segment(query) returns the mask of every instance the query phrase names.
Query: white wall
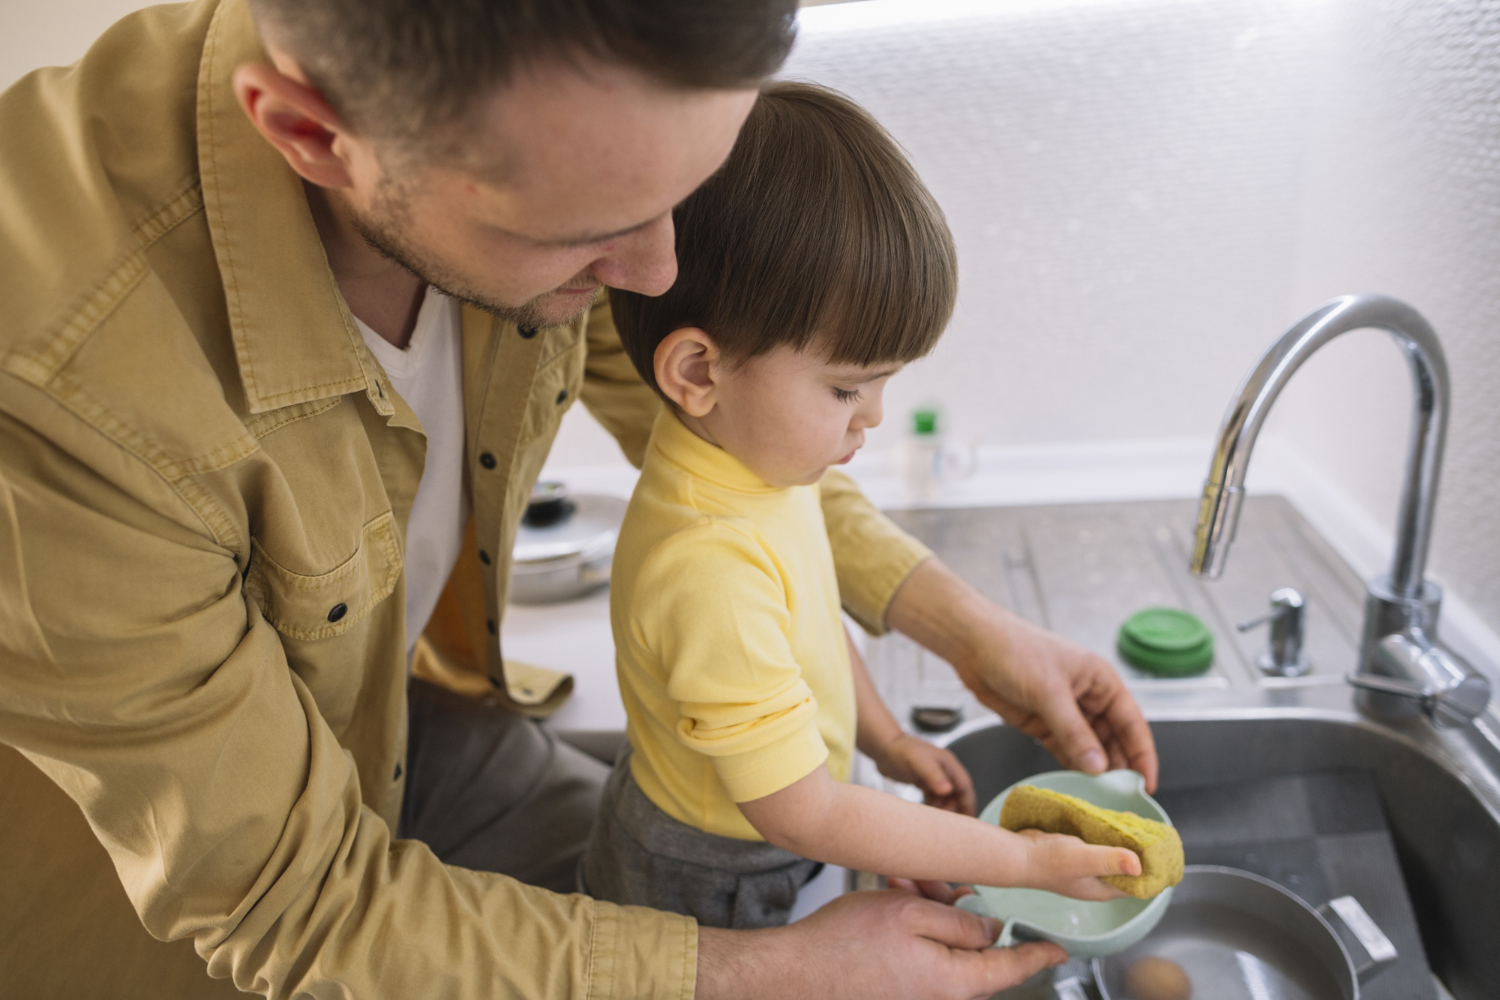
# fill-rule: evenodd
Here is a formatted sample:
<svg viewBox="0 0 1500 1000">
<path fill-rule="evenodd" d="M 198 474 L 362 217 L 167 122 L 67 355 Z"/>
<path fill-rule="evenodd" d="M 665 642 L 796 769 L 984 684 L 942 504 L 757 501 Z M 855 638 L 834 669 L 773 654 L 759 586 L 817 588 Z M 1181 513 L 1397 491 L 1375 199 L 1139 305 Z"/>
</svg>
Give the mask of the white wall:
<svg viewBox="0 0 1500 1000">
<path fill-rule="evenodd" d="M 834 85 L 869 106 L 906 146 L 947 213 L 960 249 L 962 284 L 957 316 L 934 355 L 892 384 L 893 416 L 928 398 L 943 402 L 960 432 L 994 446 L 1208 435 L 1257 348 L 1287 321 L 1306 127 L 1298 108 L 1308 88 L 1307 50 L 1319 4 L 1254 0 L 1118 0 L 1083 2 L 877 2 L 803 13 L 803 35 L 786 75 Z M 890 420 L 872 440 L 877 447 L 899 433 L 901 420 Z"/>
<path fill-rule="evenodd" d="M 1452 372 L 1454 399 L 1433 553 L 1435 573 L 1492 627 L 1500 627 L 1500 5 L 1469 0 L 1345 0 L 1328 60 L 1337 70 L 1318 109 L 1304 189 L 1292 300 L 1302 305 L 1344 290 L 1380 290 L 1405 299 L 1422 310 L 1441 336 Z M 1395 347 L 1380 334 L 1362 333 L 1330 348 L 1323 364 L 1302 374 L 1283 416 L 1282 428 L 1295 424 L 1304 456 L 1356 497 L 1362 508 L 1388 530 L 1394 522 L 1400 462 L 1405 447 L 1410 391 L 1405 365 Z"/>
</svg>

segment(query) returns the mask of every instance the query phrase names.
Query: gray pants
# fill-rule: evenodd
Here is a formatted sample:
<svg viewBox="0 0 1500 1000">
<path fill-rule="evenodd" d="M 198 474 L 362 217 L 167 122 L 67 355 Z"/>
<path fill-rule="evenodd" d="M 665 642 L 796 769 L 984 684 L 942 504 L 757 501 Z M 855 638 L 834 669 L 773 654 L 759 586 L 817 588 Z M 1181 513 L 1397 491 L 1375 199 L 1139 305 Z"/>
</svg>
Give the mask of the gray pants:
<svg viewBox="0 0 1500 1000">
<path fill-rule="evenodd" d="M 641 905 L 692 916 L 705 926 L 748 929 L 785 925 L 801 888 L 823 867 L 768 843 L 721 837 L 683 824 L 662 811 L 640 790 L 630 773 L 629 747 L 625 748 L 606 784 L 597 819 L 579 874 L 579 889 L 596 898 L 627 905 Z"/>
<path fill-rule="evenodd" d="M 477 702 L 421 680 L 409 684 L 409 722 L 406 785 L 398 836 L 425 841 L 442 861 L 467 868 L 501 873 L 560 892 L 575 892 L 577 867 L 594 820 L 608 766 L 562 741 L 540 724 L 509 710 Z"/>
</svg>

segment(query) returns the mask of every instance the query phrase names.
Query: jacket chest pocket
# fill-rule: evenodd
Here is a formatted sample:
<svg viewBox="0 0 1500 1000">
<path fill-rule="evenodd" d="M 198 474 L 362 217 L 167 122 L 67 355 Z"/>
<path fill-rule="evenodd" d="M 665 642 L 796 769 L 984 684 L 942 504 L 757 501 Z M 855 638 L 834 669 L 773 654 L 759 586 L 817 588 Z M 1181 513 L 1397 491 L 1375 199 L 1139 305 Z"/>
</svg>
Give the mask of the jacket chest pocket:
<svg viewBox="0 0 1500 1000">
<path fill-rule="evenodd" d="M 387 512 L 364 525 L 358 548 L 346 561 L 326 572 L 310 576 L 285 569 L 262 548 L 258 540 L 253 542 L 253 555 L 244 589 L 254 598 L 269 623 L 286 637 L 302 640 L 315 640 L 339 635 L 354 627 L 393 591 L 403 565 L 392 512 Z"/>
</svg>

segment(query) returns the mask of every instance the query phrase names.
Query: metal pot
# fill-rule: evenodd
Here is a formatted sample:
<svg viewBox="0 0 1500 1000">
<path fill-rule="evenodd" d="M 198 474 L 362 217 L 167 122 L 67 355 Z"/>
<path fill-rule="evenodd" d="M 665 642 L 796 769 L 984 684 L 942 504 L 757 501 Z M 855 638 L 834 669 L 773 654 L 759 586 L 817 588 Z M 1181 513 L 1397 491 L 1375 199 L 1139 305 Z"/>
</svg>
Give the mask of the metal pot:
<svg viewBox="0 0 1500 1000">
<path fill-rule="evenodd" d="M 614 548 L 627 504 L 617 497 L 589 494 L 570 496 L 561 482 L 537 483 L 519 528 L 513 549 L 510 600 L 518 604 L 546 604 L 576 599 L 608 584 Z"/>
<path fill-rule="evenodd" d="M 1188 866 L 1164 917 L 1150 935 L 1122 953 L 1093 960 L 1093 973 L 1101 1000 L 1149 1000 L 1126 992 L 1126 973 L 1136 961 L 1153 956 L 1174 962 L 1191 979 L 1191 997 L 1207 1000 L 1359 1000 L 1360 983 L 1396 960 L 1395 948 L 1352 897 L 1341 897 L 1317 910 L 1280 885 L 1252 873 L 1218 866 Z M 1347 926 L 1361 954 L 1358 966 L 1333 922 Z"/>
</svg>

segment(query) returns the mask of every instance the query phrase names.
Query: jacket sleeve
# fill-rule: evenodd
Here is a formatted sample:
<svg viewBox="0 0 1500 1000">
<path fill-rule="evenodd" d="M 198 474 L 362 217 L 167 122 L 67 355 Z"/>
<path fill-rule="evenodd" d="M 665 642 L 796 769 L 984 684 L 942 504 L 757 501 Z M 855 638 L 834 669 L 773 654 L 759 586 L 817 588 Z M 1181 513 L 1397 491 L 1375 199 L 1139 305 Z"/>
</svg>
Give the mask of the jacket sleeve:
<svg viewBox="0 0 1500 1000">
<path fill-rule="evenodd" d="M 443 997 L 449 999 L 692 996 L 696 958 L 696 926 L 686 918 L 551 893 L 496 875 L 445 866 L 420 842 L 394 841 L 383 819 L 362 804 L 358 774 L 299 675 L 289 667 L 280 639 L 245 594 L 235 560 L 160 497 L 134 498 L 8 418 L 0 417 L 0 741 L 17 748 L 75 801 L 107 852 L 142 923 L 158 939 L 192 938 L 211 975 L 270 997 Z"/>
<path fill-rule="evenodd" d="M 828 470 L 820 482 L 822 507 L 835 563 L 841 599 L 845 611 L 872 635 L 881 635 L 888 631 L 886 616 L 890 603 L 900 586 L 916 566 L 932 555 L 931 550 L 896 525 L 870 502 L 849 477 L 835 470 Z"/>
</svg>

